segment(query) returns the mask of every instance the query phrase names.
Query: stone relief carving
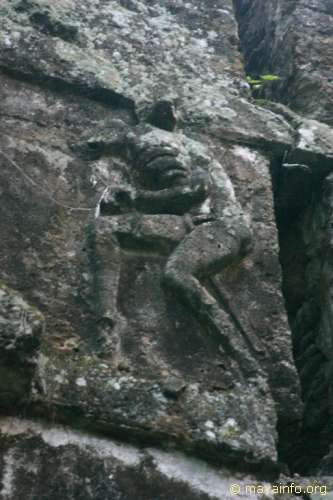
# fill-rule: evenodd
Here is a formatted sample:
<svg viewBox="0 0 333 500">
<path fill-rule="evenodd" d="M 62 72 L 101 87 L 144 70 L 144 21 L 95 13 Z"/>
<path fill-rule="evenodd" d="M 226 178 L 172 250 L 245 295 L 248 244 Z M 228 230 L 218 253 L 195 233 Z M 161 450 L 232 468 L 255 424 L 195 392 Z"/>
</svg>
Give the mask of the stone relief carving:
<svg viewBox="0 0 333 500">
<path fill-rule="evenodd" d="M 226 312 L 206 282 L 208 278 L 228 266 L 239 263 L 250 251 L 252 238 L 250 226 L 236 198 L 232 184 L 221 163 L 214 159 L 204 145 L 178 132 L 169 132 L 146 125 L 135 129 L 123 137 L 123 149 L 129 168 L 122 181 L 108 187 L 103 194 L 94 225 L 94 242 L 98 337 L 115 352 L 122 332 L 126 325 L 126 320 L 117 309 L 117 301 L 121 264 L 121 249 L 159 252 L 167 256 L 163 279 L 164 286 L 169 288 L 192 312 L 205 329 L 218 336 L 226 351 L 241 364 L 243 369 L 249 373 L 259 369 L 249 352 L 258 350 L 251 340 L 242 338 L 241 332 L 238 339 L 224 328 Z"/>
</svg>

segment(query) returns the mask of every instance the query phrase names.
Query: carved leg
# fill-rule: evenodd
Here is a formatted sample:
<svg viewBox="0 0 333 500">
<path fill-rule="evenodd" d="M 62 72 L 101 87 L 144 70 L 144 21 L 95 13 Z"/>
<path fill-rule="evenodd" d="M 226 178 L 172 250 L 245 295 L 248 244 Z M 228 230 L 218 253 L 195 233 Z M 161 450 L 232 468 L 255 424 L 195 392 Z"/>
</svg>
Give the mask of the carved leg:
<svg viewBox="0 0 333 500">
<path fill-rule="evenodd" d="M 120 332 L 126 325 L 126 321 L 117 309 L 118 290 L 120 277 L 121 255 L 121 250 L 116 237 L 113 231 L 112 220 L 101 217 L 96 221 L 94 229 L 94 253 L 95 292 L 96 302 L 97 330 L 97 340 L 100 345 L 100 351 L 114 355 L 120 351 Z"/>
<path fill-rule="evenodd" d="M 217 335 L 226 352 L 238 362 L 243 370 L 248 375 L 254 373 L 258 368 L 254 359 L 250 353 L 250 349 L 242 335 L 231 323 L 227 313 L 203 285 L 201 280 L 206 277 L 223 269 L 226 265 L 239 261 L 243 255 L 243 239 L 234 232 L 227 232 L 224 224 L 219 221 L 199 226 L 183 240 L 170 257 L 165 268 L 165 283 L 176 292 L 184 303 L 190 307 L 203 326 L 213 333 Z"/>
<path fill-rule="evenodd" d="M 117 315 L 117 302 L 121 259 L 120 248 L 115 235 L 112 231 L 112 227 L 104 219 L 99 219 L 96 223 L 95 227 L 94 256 L 95 278 L 97 305 L 97 312 L 98 320 L 105 319 L 111 324 L 115 323 Z"/>
</svg>

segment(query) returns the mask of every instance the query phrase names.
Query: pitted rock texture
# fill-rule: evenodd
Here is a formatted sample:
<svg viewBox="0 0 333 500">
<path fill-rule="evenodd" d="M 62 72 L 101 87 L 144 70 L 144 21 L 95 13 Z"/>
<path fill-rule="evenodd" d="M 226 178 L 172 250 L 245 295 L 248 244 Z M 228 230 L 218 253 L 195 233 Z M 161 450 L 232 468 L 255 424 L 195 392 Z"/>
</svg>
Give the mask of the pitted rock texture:
<svg viewBox="0 0 333 500">
<path fill-rule="evenodd" d="M 39 346 L 43 323 L 42 315 L 36 310 L 28 305 L 23 299 L 21 295 L 1 284 L 0 287 L 0 311 L 1 317 L 0 328 L 0 333 L 1 353 L 6 353 L 10 356 L 14 357 L 23 361 L 36 352 Z"/>
<path fill-rule="evenodd" d="M 204 1 L 186 2 L 138 2 L 127 4 L 121 1 L 83 3 L 75 0 L 57 2 L 56 7 L 43 0 L 10 2 L 6 0 L 2 7 L 0 45 L 1 49 L 0 66 L 3 70 L 19 77 L 41 82 L 45 86 L 62 90 L 76 89 L 99 101 L 123 105 L 145 116 L 150 105 L 161 99 L 166 98 L 178 104 L 180 119 L 195 129 L 209 128 L 216 136 L 247 142 L 269 142 L 279 147 L 289 141 L 287 125 L 277 116 L 250 105 L 242 95 L 248 95 L 248 86 L 244 80 L 241 58 L 237 50 L 238 43 L 237 28 L 231 0 L 208 10 Z M 63 38 L 60 34 L 44 27 L 58 24 L 60 18 L 64 32 L 67 26 L 76 27 L 78 35 L 73 39 Z M 33 21 L 37 14 L 41 19 L 41 27 Z M 256 128 L 250 125 L 255 122 Z"/>
<path fill-rule="evenodd" d="M 73 412 L 79 414 L 78 424 L 115 433 L 123 420 L 133 436 L 136 432 L 155 440 L 154 433 L 193 450 L 206 447 L 209 455 L 218 455 L 222 461 L 238 461 L 248 467 L 254 461 L 273 464 L 276 460 L 276 417 L 288 425 L 298 421 L 301 409 L 296 372 L 292 362 L 290 337 L 281 295 L 277 243 L 268 161 L 262 153 L 243 146 L 221 143 L 220 139 L 252 143 L 280 154 L 293 142 L 293 129 L 282 117 L 251 104 L 241 96 L 238 82 L 242 79 L 240 57 L 235 58 L 235 23 L 229 2 L 217 13 L 228 27 L 217 35 L 206 29 L 201 3 L 174 10 L 171 4 L 137 4 L 138 12 L 119 3 L 85 5 L 67 1 L 51 7 L 47 2 L 7 2 L 7 16 L 2 16 L 3 120 L 2 147 L 6 156 L 2 156 L 4 191 L 3 233 L 7 234 L 10 221 L 16 221 L 16 230 L 10 231 L 3 247 L 5 280 L 12 286 L 23 290 L 26 297 L 46 315 L 48 333 L 42 349 L 31 412 L 50 413 L 50 405 L 60 418 L 72 419 Z M 122 250 L 118 305 L 125 322 L 119 338 L 121 359 L 115 366 L 104 354 L 105 369 L 96 359 L 97 350 L 94 274 L 90 243 L 90 234 L 98 203 L 106 186 L 114 184 L 127 164 L 120 150 L 111 146 L 121 127 L 130 132 L 138 118 L 150 116 L 151 105 L 162 96 L 175 108 L 175 122 L 185 135 L 204 145 L 223 167 L 231 179 L 248 223 L 257 235 L 252 253 L 241 263 L 226 267 L 212 285 L 223 315 L 222 326 L 234 338 L 253 338 L 261 347 L 263 372 L 248 379 L 227 354 L 175 295 L 166 293 L 161 283 L 167 255 L 157 249 L 129 247 Z M 151 32 L 153 48 L 158 43 L 156 65 L 147 64 L 150 45 L 142 42 Z M 83 155 L 79 146 L 87 142 L 93 154 Z M 161 71 L 169 75 L 167 87 L 160 86 Z M 124 54 L 119 58 L 114 48 L 120 40 Z M 182 390 L 170 390 L 170 380 L 175 380 Z M 178 61 L 178 50 L 190 64 Z M 95 155 L 102 142 L 105 146 L 103 154 Z M 191 46 L 196 47 L 197 62 L 193 60 Z M 106 377 L 110 379 L 110 391 L 105 392 Z M 96 130 L 102 130 L 102 140 L 96 139 Z M 223 431 L 231 421 L 234 431 Z M 213 429 L 205 428 L 208 420 L 213 421 Z M 181 44 L 180 31 L 184 33 L 185 43 Z M 60 21 L 69 27 L 61 30 Z M 208 134 L 202 134 L 203 123 Z"/>
<path fill-rule="evenodd" d="M 0 371 L 1 375 L 0 388 L 0 398 L 2 407 L 11 408 L 14 404 L 18 407 L 27 402 L 31 396 L 32 381 L 36 367 L 36 354 L 40 346 L 42 333 L 43 333 L 44 321 L 42 314 L 36 309 L 28 305 L 20 294 L 8 288 L 4 284 L 0 283 Z"/>
<path fill-rule="evenodd" d="M 229 470 L 210 466 L 202 461 L 188 457 L 179 452 L 162 450 L 155 448 L 140 448 L 97 436 L 76 431 L 66 427 L 50 425 L 43 423 L 10 418 L 2 418 L 0 440 L 2 452 L 1 469 L 3 474 L 1 500 L 46 498 L 53 500 L 60 498 L 73 498 L 81 500 L 109 500 L 110 498 L 120 500 L 166 500 L 170 498 L 177 500 L 231 500 L 236 496 L 230 492 L 233 484 L 240 488 L 239 498 L 255 500 L 262 498 L 283 500 L 295 497 L 268 493 L 273 485 L 263 480 L 259 481 L 253 476 L 241 474 L 233 475 Z M 259 486 L 268 492 L 265 496 L 247 491 L 248 485 Z M 287 484 L 286 478 L 281 478 L 280 485 Z"/>
<path fill-rule="evenodd" d="M 237 497 L 246 500 L 287 500 L 301 498 L 287 493 L 291 485 L 318 492 L 318 495 L 308 495 L 309 498 L 332 498 L 332 478 L 325 476 L 293 479 L 283 476 L 272 482 L 240 473 L 234 474 L 228 469 L 211 466 L 200 460 L 191 458 L 173 450 L 162 450 L 152 447 L 139 447 L 104 438 L 100 436 L 76 431 L 68 427 L 14 418 L 0 418 L 1 429 L 0 440 L 2 452 L 1 470 L 3 474 L 1 500 L 46 498 L 53 500 L 60 498 L 103 500 L 115 499 L 122 500 L 166 500 L 170 498 L 177 500 L 231 500 Z M 233 493 L 235 486 L 240 493 Z"/>
<path fill-rule="evenodd" d="M 4 0 L 0 13 L 0 103 L 1 256 L 3 281 L 44 314 L 47 327 L 39 348 L 32 390 L 24 414 L 59 421 L 77 429 L 103 434 L 104 444 L 115 438 L 142 445 L 168 446 L 236 470 L 266 476 L 279 473 L 278 450 L 297 431 L 302 411 L 299 383 L 292 355 L 291 335 L 283 300 L 271 174 L 287 158 L 298 164 L 304 156 L 314 170 L 323 158 L 328 166 L 332 152 L 329 126 L 258 106 L 251 102 L 238 47 L 237 27 L 232 1 L 215 2 L 208 9 L 205 1 L 92 1 Z M 130 149 L 141 134 L 145 137 L 150 167 L 181 166 L 188 161 L 190 169 L 200 162 L 203 177 L 215 178 L 212 189 L 219 192 L 227 205 L 221 230 L 237 244 L 240 227 L 250 228 L 252 248 L 196 276 L 205 292 L 200 304 L 216 312 L 219 334 L 214 336 L 186 296 L 166 284 L 168 261 L 194 229 L 196 217 L 217 217 L 207 196 L 198 215 L 178 197 L 150 212 L 135 181 L 139 176 L 142 150 Z M 45 495 L 46 484 L 64 499 L 105 498 L 135 499 L 138 494 L 138 471 L 115 473 L 117 457 L 111 458 L 110 469 L 95 455 L 80 449 L 76 441 L 59 446 L 41 441 L 40 430 L 22 430 L 20 438 L 4 436 L 4 494 L 21 499 L 18 485 L 20 464 L 25 460 L 35 463 L 36 480 L 26 485 L 25 498 Z M 155 474 L 149 453 L 146 461 L 140 456 L 135 463 L 147 483 L 148 492 L 142 499 L 173 498 L 228 498 L 206 489 L 194 492 L 191 484 L 176 485 L 161 478 L 166 491 L 155 490 Z M 102 218 L 108 228 L 102 235 L 105 260 L 114 282 L 98 277 L 97 227 Z M 54 482 L 53 469 L 64 470 L 64 463 L 75 483 L 70 491 L 70 481 Z M 212 243 L 224 244 L 222 234 L 205 231 L 211 221 L 196 225 Z M 101 288 L 110 292 L 114 314 L 103 314 Z M 181 255 L 187 270 L 196 254 L 194 249 Z M 108 325 L 101 343 L 99 312 Z M 39 461 L 38 452 L 54 461 L 50 468 Z M 159 194 L 160 179 L 145 178 Z M 163 142 L 152 157 L 153 137 Z M 133 210 L 129 215 L 123 208 L 128 202 Z M 116 474 L 111 487 L 105 478 Z M 233 349 L 225 347 L 228 335 Z M 181 150 L 170 154 L 174 146 Z"/>
</svg>

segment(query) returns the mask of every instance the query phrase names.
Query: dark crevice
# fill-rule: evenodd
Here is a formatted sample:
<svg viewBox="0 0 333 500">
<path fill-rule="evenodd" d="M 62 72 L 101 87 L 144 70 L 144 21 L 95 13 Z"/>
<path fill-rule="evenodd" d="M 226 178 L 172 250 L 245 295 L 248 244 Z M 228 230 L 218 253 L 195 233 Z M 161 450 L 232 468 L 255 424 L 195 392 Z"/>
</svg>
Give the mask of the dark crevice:
<svg viewBox="0 0 333 500">
<path fill-rule="evenodd" d="M 296 76 L 294 67 L 292 65 L 293 58 L 291 55 L 294 49 L 293 36 L 292 32 L 288 27 L 297 4 L 297 0 L 289 0 L 285 2 L 271 2 L 259 0 L 234 0 L 234 5 L 240 40 L 240 48 L 243 53 L 246 73 L 255 79 L 264 74 L 273 74 L 279 76 L 280 80 L 264 82 L 259 91 L 254 92 L 254 96 L 263 99 L 275 100 L 287 104 L 293 87 L 292 82 Z M 280 32 L 283 27 L 283 40 Z M 278 39 L 280 46 L 276 47 Z"/>
<path fill-rule="evenodd" d="M 13 6 L 14 10 L 19 13 L 27 14 L 32 25 L 36 29 L 42 33 L 48 35 L 60 38 L 67 42 L 77 42 L 79 38 L 79 30 L 74 24 L 65 23 L 59 19 L 53 18 L 50 10 L 46 5 L 43 9 L 38 3 L 33 0 L 21 0 L 20 2 Z"/>
<path fill-rule="evenodd" d="M 324 311 L 323 268 L 326 258 L 327 247 L 326 243 L 327 213 L 324 200 L 325 173 L 316 171 L 303 166 L 275 165 L 273 169 L 273 180 L 276 215 L 279 235 L 280 255 L 283 277 L 283 293 L 293 337 L 293 354 L 300 377 L 304 410 L 301 426 L 297 433 L 280 428 L 280 459 L 288 464 L 292 472 L 304 474 L 315 474 L 320 466 L 321 459 L 329 452 L 329 442 L 333 439 L 330 435 L 329 388 L 326 374 L 328 362 L 319 341 Z"/>
<path fill-rule="evenodd" d="M 51 36 L 57 37 L 67 42 L 76 42 L 78 38 L 78 27 L 70 25 L 66 25 L 56 20 L 52 19 L 49 13 L 46 11 L 44 12 L 36 12 L 32 13 L 29 17 L 31 24 L 42 33 Z"/>
<path fill-rule="evenodd" d="M 330 397 L 332 364 L 329 354 L 329 341 L 333 327 L 333 313 L 331 302 L 333 275 L 333 179 L 329 175 L 332 165 L 327 158 L 301 156 L 296 152 L 291 152 L 282 159 L 275 157 L 272 162 L 272 172 L 276 218 L 279 236 L 280 256 L 283 278 L 283 293 L 290 326 L 292 331 L 294 360 L 299 374 L 304 405 L 303 418 L 298 427 L 288 428 L 283 421 L 278 424 L 280 461 L 287 464 L 292 473 L 309 474 L 331 474 L 333 470 L 333 459 L 332 452 L 333 430 Z M 266 88 L 262 97 L 287 102 L 296 97 L 290 93 L 291 80 L 297 78 L 295 67 L 283 65 L 284 60 L 292 64 L 293 58 L 272 50 L 277 28 L 284 26 L 284 46 L 290 51 L 294 50 L 288 27 L 297 2 L 293 0 L 278 5 L 283 8 L 279 12 L 275 3 L 258 0 L 234 0 L 241 44 L 247 73 L 255 77 L 265 72 L 273 73 L 280 57 L 279 68 L 284 77 L 276 88 Z"/>
</svg>

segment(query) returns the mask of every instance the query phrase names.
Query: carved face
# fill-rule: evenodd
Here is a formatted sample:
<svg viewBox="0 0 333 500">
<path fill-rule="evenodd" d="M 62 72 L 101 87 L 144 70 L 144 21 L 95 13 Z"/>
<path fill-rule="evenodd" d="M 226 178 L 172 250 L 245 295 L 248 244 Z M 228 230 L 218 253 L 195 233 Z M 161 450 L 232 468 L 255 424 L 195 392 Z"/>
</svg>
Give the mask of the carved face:
<svg viewBox="0 0 333 500">
<path fill-rule="evenodd" d="M 186 180 L 189 175 L 189 167 L 181 161 L 177 152 L 166 148 L 160 147 L 162 148 L 156 148 L 146 151 L 145 157 L 141 160 L 146 176 L 151 179 L 153 184 L 159 189 L 166 188 L 186 183 Z"/>
<path fill-rule="evenodd" d="M 130 135 L 131 148 L 136 172 L 138 179 L 146 188 L 158 190 L 183 185 L 188 183 L 191 175 L 191 160 L 182 144 L 177 141 L 177 135 L 149 127 L 144 132 L 137 135 Z"/>
</svg>

